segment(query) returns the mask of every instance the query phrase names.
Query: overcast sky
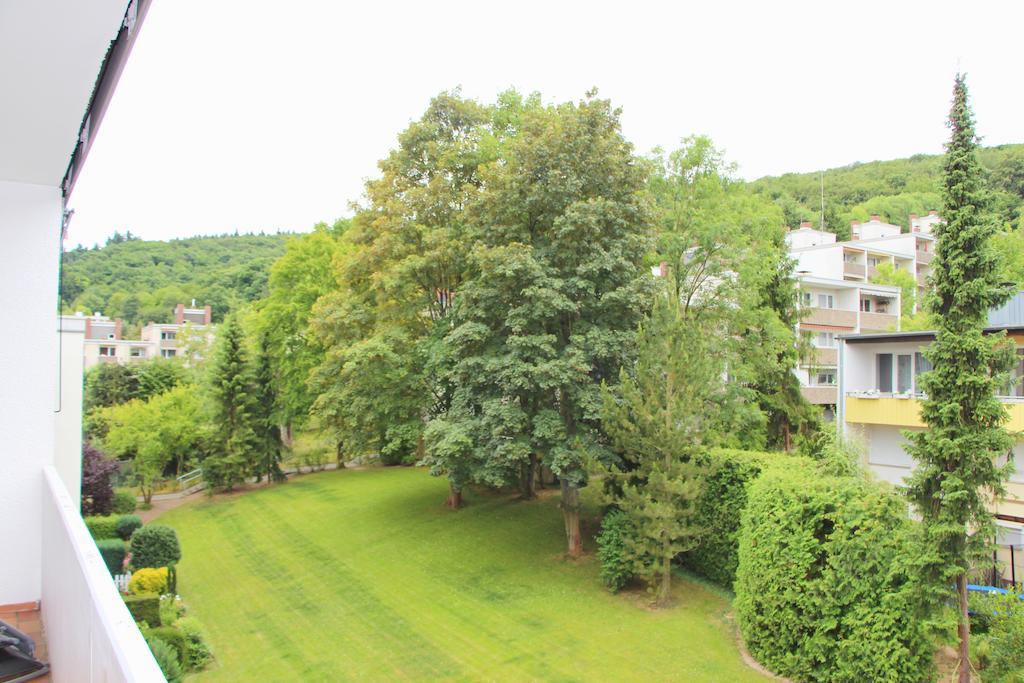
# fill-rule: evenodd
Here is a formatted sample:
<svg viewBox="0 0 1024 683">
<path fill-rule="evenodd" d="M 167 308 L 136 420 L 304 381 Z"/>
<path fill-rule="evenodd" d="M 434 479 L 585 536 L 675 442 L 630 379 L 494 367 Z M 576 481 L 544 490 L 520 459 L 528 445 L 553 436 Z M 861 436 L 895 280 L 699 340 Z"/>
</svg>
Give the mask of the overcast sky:
<svg viewBox="0 0 1024 683">
<path fill-rule="evenodd" d="M 489 102 L 504 88 L 541 92 L 547 101 L 577 99 L 592 85 L 621 108 L 624 133 L 642 153 L 657 145 L 671 147 L 688 134 L 707 133 L 748 178 L 941 151 L 954 72 L 966 70 L 979 129 L 986 145 L 1024 141 L 1021 32 L 1024 2 L 725 2 L 677 3 L 519 2 L 264 2 L 253 0 L 155 0 L 74 193 L 69 242 L 92 245 L 120 229 L 154 240 L 233 231 L 299 231 L 346 214 L 404 126 L 421 115 L 433 94 L 461 85 L 464 94 Z"/>
</svg>

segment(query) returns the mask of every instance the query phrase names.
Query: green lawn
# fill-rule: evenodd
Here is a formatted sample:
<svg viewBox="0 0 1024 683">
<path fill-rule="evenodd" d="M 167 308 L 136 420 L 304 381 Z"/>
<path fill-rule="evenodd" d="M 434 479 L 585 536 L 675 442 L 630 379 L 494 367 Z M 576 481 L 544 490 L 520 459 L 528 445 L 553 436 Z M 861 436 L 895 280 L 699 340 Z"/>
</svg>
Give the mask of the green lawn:
<svg viewBox="0 0 1024 683">
<path fill-rule="evenodd" d="M 455 513 L 442 507 L 447 484 L 417 468 L 330 472 L 294 478 L 283 486 L 225 499 L 199 502 L 167 513 L 159 521 L 178 528 L 183 548 L 179 588 L 194 615 L 208 626 L 218 662 L 196 681 L 534 680 L 573 681 L 630 680 L 741 681 L 761 678 L 742 663 L 727 621 L 728 599 L 717 591 L 689 581 L 677 581 L 677 608 L 650 612 L 637 594 L 612 596 L 601 587 L 594 558 L 573 562 L 562 559 L 563 531 L 556 497 L 526 503 L 507 496 L 468 495 L 466 508 Z"/>
</svg>

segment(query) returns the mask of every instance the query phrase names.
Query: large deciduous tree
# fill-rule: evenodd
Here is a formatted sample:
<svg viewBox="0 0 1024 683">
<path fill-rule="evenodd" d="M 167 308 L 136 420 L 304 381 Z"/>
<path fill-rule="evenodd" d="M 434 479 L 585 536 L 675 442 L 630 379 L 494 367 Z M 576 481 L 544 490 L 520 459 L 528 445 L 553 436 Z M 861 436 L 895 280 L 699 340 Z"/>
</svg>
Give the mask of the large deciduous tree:
<svg viewBox="0 0 1024 683">
<path fill-rule="evenodd" d="M 476 463 L 474 479 L 494 484 L 522 481 L 528 494 L 538 463 L 544 462 L 560 480 L 569 556 L 581 555 L 579 488 L 587 484 L 587 461 L 609 454 L 600 430 L 600 381 L 615 380 L 634 343 L 636 325 L 648 305 L 650 276 L 640 264 L 649 244 L 650 214 L 642 193 L 646 168 L 635 161 L 630 144 L 621 136 L 618 110 L 591 95 L 580 103 L 529 109 L 522 114 L 517 134 L 508 141 L 502 163 L 489 165 L 484 175 L 486 189 L 470 211 L 473 242 L 469 277 L 457 293 L 451 328 L 445 344 L 451 365 L 452 400 L 445 422 L 432 435 L 434 469 L 452 475 L 468 462 Z M 456 463 L 443 462 L 454 453 Z"/>
<path fill-rule="evenodd" d="M 937 243 L 928 308 L 937 324 L 936 339 L 925 352 L 934 369 L 921 377 L 925 395 L 921 411 L 926 430 L 907 433 L 908 450 L 918 463 L 907 490 L 920 516 L 925 545 L 922 563 L 925 571 L 924 582 L 937 606 L 948 598 L 948 587 L 955 582 L 959 600 L 960 682 L 970 682 L 969 643 L 970 630 L 967 603 L 967 574 L 973 555 L 985 548 L 993 534 L 993 518 L 988 505 L 1002 490 L 1008 471 L 997 462 L 1010 451 L 1013 442 L 1004 427 L 1008 415 L 995 394 L 1006 381 L 1014 356 L 1003 335 L 985 335 L 987 311 L 1007 299 L 1012 290 L 1001 282 L 1001 270 L 990 241 L 996 227 L 981 214 L 983 192 L 974 124 L 964 77 L 957 74 L 948 124 L 951 130 L 944 170 L 942 222 L 935 227 Z"/>
</svg>

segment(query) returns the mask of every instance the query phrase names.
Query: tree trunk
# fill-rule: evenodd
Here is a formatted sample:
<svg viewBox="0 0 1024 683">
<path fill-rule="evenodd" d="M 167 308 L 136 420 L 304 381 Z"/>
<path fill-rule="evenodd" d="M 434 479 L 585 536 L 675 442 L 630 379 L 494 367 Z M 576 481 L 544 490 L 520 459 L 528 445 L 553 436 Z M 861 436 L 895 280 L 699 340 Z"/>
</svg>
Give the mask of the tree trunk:
<svg viewBox="0 0 1024 683">
<path fill-rule="evenodd" d="M 343 441 L 338 441 L 336 445 L 336 460 L 337 468 L 341 469 L 345 468 L 344 455 L 344 445 Z"/>
<path fill-rule="evenodd" d="M 965 574 L 959 574 L 956 580 L 959 604 L 958 634 L 959 640 L 959 670 L 958 683 L 971 683 L 971 667 L 969 657 L 969 638 L 970 632 L 967 595 L 967 582 Z"/>
<path fill-rule="evenodd" d="M 784 449 L 788 454 L 792 449 L 792 443 L 790 427 L 788 420 L 784 420 L 783 423 Z"/>
<path fill-rule="evenodd" d="M 661 607 L 667 605 L 669 601 L 671 592 L 671 562 L 672 558 L 670 549 L 667 542 L 663 548 L 662 567 L 662 572 L 660 584 L 656 599 L 657 606 Z"/>
<path fill-rule="evenodd" d="M 446 502 L 446 506 L 454 510 L 462 507 L 462 493 L 461 488 L 457 487 L 453 482 L 449 481 L 449 494 Z"/>
<path fill-rule="evenodd" d="M 280 440 L 283 447 L 290 450 L 293 445 L 293 438 L 292 425 L 288 423 L 280 426 Z"/>
<path fill-rule="evenodd" d="M 564 477 L 561 481 L 562 500 L 561 505 L 564 519 L 569 557 L 578 559 L 582 554 L 582 546 L 580 530 L 580 512 L 579 491 L 578 487 L 571 485 Z"/>
<path fill-rule="evenodd" d="M 521 480 L 522 499 L 529 500 L 536 498 L 536 484 L 538 459 L 536 453 L 531 453 L 528 462 L 524 464 Z"/>
</svg>

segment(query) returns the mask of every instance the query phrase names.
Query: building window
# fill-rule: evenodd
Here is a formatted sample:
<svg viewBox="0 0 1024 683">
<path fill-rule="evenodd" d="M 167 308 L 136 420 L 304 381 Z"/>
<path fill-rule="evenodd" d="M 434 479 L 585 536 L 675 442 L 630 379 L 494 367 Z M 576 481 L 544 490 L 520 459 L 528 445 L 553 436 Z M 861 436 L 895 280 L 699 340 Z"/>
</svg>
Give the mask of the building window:
<svg viewBox="0 0 1024 683">
<path fill-rule="evenodd" d="M 892 393 L 892 387 L 893 355 L 889 353 L 876 354 L 877 378 L 877 383 L 878 391 L 884 393 Z"/>
<path fill-rule="evenodd" d="M 176 337 L 176 333 L 173 331 L 162 331 L 160 336 L 161 340 L 174 340 Z"/>
<path fill-rule="evenodd" d="M 912 355 L 908 354 L 900 354 L 897 358 L 897 393 L 908 393 L 912 391 Z"/>
<path fill-rule="evenodd" d="M 835 333 L 830 331 L 819 331 L 816 340 L 816 346 L 820 348 L 833 348 L 836 346 L 835 341 Z"/>
<path fill-rule="evenodd" d="M 805 307 L 810 307 L 812 304 L 812 294 L 809 292 L 801 292 L 801 305 Z"/>
<path fill-rule="evenodd" d="M 172 358 L 176 356 L 176 349 L 161 349 L 161 356 L 164 358 Z"/>
<path fill-rule="evenodd" d="M 868 265 L 872 267 L 876 267 L 880 264 L 880 259 L 877 257 L 869 257 L 868 260 Z"/>
<path fill-rule="evenodd" d="M 860 299 L 860 310 L 863 312 L 872 312 L 872 301 L 869 299 Z"/>
<path fill-rule="evenodd" d="M 135 347 L 130 349 L 130 356 L 134 358 L 140 358 L 143 354 L 143 349 Z"/>
<path fill-rule="evenodd" d="M 818 308 L 827 309 L 834 309 L 834 299 L 833 295 L 829 294 L 818 294 Z"/>
<path fill-rule="evenodd" d="M 844 262 L 851 263 L 856 263 L 858 259 L 858 255 L 853 253 L 844 253 Z"/>
<path fill-rule="evenodd" d="M 918 379 L 921 374 L 932 370 L 932 365 L 928 359 L 920 352 L 915 352 L 914 357 L 914 374 L 915 392 L 921 394 L 923 390 Z"/>
<path fill-rule="evenodd" d="M 104 357 L 112 357 L 116 356 L 116 351 L 115 347 L 105 346 L 99 346 L 99 356 Z"/>
<path fill-rule="evenodd" d="M 836 383 L 836 371 L 833 369 L 818 370 L 816 377 L 817 381 L 817 385 L 830 386 L 834 386 Z"/>
</svg>

